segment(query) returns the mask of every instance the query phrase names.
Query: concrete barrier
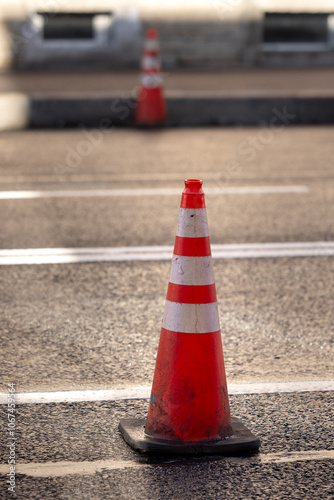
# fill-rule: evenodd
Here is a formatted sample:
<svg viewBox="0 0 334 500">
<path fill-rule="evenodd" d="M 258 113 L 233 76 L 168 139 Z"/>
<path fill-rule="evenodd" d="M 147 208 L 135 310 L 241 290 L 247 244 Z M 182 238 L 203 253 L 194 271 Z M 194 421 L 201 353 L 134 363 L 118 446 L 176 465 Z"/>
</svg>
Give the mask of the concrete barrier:
<svg viewBox="0 0 334 500">
<path fill-rule="evenodd" d="M 9 130 L 17 130 L 27 128 L 30 123 L 30 101 L 29 96 L 21 93 L 4 93 L 0 95 L 0 131 Z"/>
<path fill-rule="evenodd" d="M 252 126 L 311 125 L 334 124 L 334 97 L 242 97 L 238 98 L 212 97 L 175 97 L 166 98 L 168 113 L 167 126 Z M 82 125 L 93 127 L 102 127 L 107 128 L 117 126 L 129 127 L 133 125 L 134 110 L 137 102 L 134 98 L 59 98 L 31 97 L 29 122 L 31 127 L 38 128 L 53 128 L 74 127 Z"/>
</svg>

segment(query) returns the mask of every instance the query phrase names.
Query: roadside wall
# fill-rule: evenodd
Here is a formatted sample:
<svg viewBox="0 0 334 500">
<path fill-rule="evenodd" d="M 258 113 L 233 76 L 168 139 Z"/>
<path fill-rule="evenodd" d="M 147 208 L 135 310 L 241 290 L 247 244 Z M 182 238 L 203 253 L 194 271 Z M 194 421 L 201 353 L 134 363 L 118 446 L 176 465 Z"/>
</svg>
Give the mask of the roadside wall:
<svg viewBox="0 0 334 500">
<path fill-rule="evenodd" d="M 164 68 L 210 68 L 268 66 L 324 66 L 334 64 L 334 3 L 328 0 L 309 1 L 265 0 L 162 0 L 158 2 L 151 0 L 85 0 L 0 0 L 0 68 L 12 66 L 23 69 L 30 68 L 66 68 L 70 67 L 129 68 L 138 67 L 142 48 L 143 35 L 147 26 L 155 26 L 159 32 Z M 70 39 L 45 40 L 44 24 L 54 25 L 62 13 L 82 14 L 100 14 L 93 17 L 93 37 L 85 40 Z M 295 14 L 290 31 L 296 33 L 296 40 L 288 40 L 290 20 L 278 14 Z M 265 41 L 267 29 L 279 40 Z"/>
</svg>

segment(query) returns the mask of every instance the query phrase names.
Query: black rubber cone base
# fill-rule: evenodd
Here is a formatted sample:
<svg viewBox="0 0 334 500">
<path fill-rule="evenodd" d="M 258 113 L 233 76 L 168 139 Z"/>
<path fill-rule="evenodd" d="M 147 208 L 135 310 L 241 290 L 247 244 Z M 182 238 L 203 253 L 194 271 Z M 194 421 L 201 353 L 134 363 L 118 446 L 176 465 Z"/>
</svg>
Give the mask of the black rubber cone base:
<svg viewBox="0 0 334 500">
<path fill-rule="evenodd" d="M 253 435 L 244 425 L 239 419 L 232 417 L 232 421 L 233 435 L 218 441 L 203 441 L 199 442 L 183 441 L 176 441 L 156 439 L 145 434 L 146 419 L 129 418 L 121 420 L 119 425 L 119 429 L 124 439 L 131 447 L 140 452 L 165 454 L 169 453 L 178 454 L 208 454 L 237 455 L 252 451 L 256 451 L 260 446 L 260 440 Z"/>
</svg>

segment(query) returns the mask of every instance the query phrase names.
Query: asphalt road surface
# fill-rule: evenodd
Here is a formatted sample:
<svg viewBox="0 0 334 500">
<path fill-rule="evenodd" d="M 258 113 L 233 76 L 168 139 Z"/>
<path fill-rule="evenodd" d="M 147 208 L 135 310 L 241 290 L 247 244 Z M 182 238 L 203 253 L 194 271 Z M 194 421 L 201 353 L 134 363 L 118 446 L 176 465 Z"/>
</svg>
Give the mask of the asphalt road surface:
<svg viewBox="0 0 334 500">
<path fill-rule="evenodd" d="M 202 177 L 212 245 L 256 244 L 260 252 L 264 244 L 316 243 L 323 252 L 295 257 L 284 256 L 280 252 L 269 258 L 214 258 L 214 268 L 232 414 L 239 417 L 262 440 L 259 454 L 239 457 L 145 457 L 126 446 L 117 429 L 120 418 L 135 415 L 145 417 L 147 409 L 146 395 L 152 380 L 170 267 L 166 259 L 24 265 L 0 265 L 1 358 L 1 481 L 0 498 L 39 499 L 217 499 L 308 499 L 333 497 L 333 363 L 334 259 L 326 244 L 334 241 L 334 128 L 293 128 L 273 129 L 193 129 L 150 131 L 123 130 L 95 131 L 87 130 L 6 132 L 0 135 L 0 263 L 3 250 L 41 249 L 46 253 L 57 247 L 71 253 L 83 248 L 158 247 L 173 245 L 184 178 Z M 15 493 L 8 491 L 9 457 L 15 451 Z M 8 411 L 7 394 L 12 390 L 15 395 L 15 413 Z M 15 448 L 8 447 L 10 428 L 15 432 Z M 113 389 L 124 389 L 123 397 L 110 396 Z M 8 428 L 8 414 L 15 415 L 14 426 Z M 110 390 L 108 397 L 101 396 L 101 390 Z"/>
</svg>

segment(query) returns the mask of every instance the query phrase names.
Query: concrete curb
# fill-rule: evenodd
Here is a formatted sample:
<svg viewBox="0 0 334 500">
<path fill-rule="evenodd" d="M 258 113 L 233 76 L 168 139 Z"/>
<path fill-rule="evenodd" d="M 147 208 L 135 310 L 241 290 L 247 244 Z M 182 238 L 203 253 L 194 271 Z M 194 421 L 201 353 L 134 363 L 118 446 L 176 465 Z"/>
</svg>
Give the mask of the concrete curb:
<svg viewBox="0 0 334 500">
<path fill-rule="evenodd" d="M 33 97 L 30 102 L 30 127 L 35 128 L 56 128 L 85 126 L 103 128 L 111 128 L 114 126 L 132 126 L 134 117 L 134 112 L 136 105 L 136 100 L 132 98 L 35 98 Z"/>
<path fill-rule="evenodd" d="M 323 97 L 319 98 L 309 97 L 267 97 L 224 98 L 218 97 L 167 97 L 168 118 L 167 126 L 237 126 L 280 125 L 293 125 L 334 124 L 334 97 Z M 80 124 L 92 127 L 101 126 L 121 126 L 128 127 L 133 125 L 133 119 L 136 102 L 134 98 L 91 98 L 65 99 L 33 98 L 31 102 L 30 125 L 36 128 L 72 127 Z"/>
<path fill-rule="evenodd" d="M 309 97 L 305 96 L 291 97 L 214 97 L 193 96 L 167 97 L 168 117 L 167 126 L 177 127 L 200 126 L 271 126 L 276 127 L 284 125 L 317 125 L 334 124 L 334 97 Z M 125 127 L 132 127 L 136 102 L 135 98 L 113 97 L 42 97 L 28 96 L 21 94 L 2 94 L 0 103 L 6 108 L 6 112 L 0 116 L 0 130 L 15 130 L 27 128 L 59 128 L 85 126 L 102 128 Z"/>
<path fill-rule="evenodd" d="M 265 125 L 270 126 L 293 125 L 334 124 L 334 97 L 317 98 L 301 97 L 271 97 L 265 98 L 254 97 L 236 98 L 202 98 L 192 99 L 178 98 L 168 99 L 169 123 L 174 126 L 252 126 Z"/>
<path fill-rule="evenodd" d="M 30 122 L 30 105 L 29 98 L 26 94 L 12 92 L 14 93 L 8 93 L 0 94 L 0 131 L 13 130 L 20 130 L 28 127 Z"/>
</svg>

